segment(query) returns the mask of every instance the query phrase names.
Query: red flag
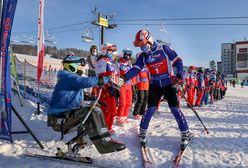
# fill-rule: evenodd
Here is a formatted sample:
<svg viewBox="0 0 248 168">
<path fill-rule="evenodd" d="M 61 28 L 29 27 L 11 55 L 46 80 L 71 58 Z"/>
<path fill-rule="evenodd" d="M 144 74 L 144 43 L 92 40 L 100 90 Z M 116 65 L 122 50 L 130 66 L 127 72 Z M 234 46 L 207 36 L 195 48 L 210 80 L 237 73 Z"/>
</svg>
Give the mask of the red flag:
<svg viewBox="0 0 248 168">
<path fill-rule="evenodd" d="M 44 12 L 43 14 L 44 8 L 44 0 L 40 0 L 39 5 L 39 10 L 38 27 L 38 39 L 37 54 L 38 58 L 37 73 L 37 79 L 39 83 L 40 79 L 42 72 L 43 67 L 44 53 Z"/>
</svg>

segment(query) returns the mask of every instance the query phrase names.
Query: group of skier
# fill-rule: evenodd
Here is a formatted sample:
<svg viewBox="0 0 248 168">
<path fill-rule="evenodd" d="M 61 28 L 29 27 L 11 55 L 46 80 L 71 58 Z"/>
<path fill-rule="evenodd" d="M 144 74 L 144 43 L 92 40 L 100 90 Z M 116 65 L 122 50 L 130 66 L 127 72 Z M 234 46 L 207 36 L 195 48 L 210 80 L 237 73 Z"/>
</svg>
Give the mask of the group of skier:
<svg viewBox="0 0 248 168">
<path fill-rule="evenodd" d="M 133 44 L 141 49 L 141 52 L 136 55 L 136 61 L 132 66 L 131 61 L 133 54 L 132 50 L 127 48 L 123 49 L 121 55 L 117 60 L 116 56 L 117 46 L 109 43 L 105 43 L 99 47 L 100 52 L 95 44 L 90 47 L 90 56 L 87 57 L 86 61 L 72 55 L 68 55 L 63 61 L 63 65 L 64 69 L 58 72 L 58 82 L 56 85 L 48 111 L 48 115 L 54 118 L 58 118 L 65 114 L 72 112 L 74 117 L 73 122 L 67 120 L 63 123 L 63 127 L 70 129 L 81 122 L 87 112 L 81 103 L 83 99 L 82 89 L 93 87 L 91 93 L 91 98 L 94 99 L 101 93 L 98 103 L 103 114 L 104 123 L 98 127 L 107 127 L 107 132 L 101 133 L 96 131 L 90 137 L 93 141 L 97 139 L 101 140 L 115 132 L 112 127 L 115 119 L 118 126 L 125 126 L 128 122 L 128 118 L 132 105 L 132 98 L 134 90 L 137 90 L 138 94 L 133 113 L 134 118 L 138 119 L 142 116 L 140 121 L 139 136 L 142 147 L 146 145 L 146 136 L 149 123 L 159 104 L 162 97 L 166 100 L 181 133 L 181 149 L 185 148 L 191 139 L 188 125 L 179 104 L 180 94 L 187 92 L 188 105 L 201 107 L 202 103 L 208 104 L 208 98 L 210 94 L 211 102 L 223 98 L 226 88 L 224 84 L 224 77 L 216 74 L 215 70 L 203 70 L 203 68 L 199 68 L 197 74 L 195 66 L 190 66 L 187 72 L 183 70 L 183 61 L 173 49 L 166 45 L 155 42 L 150 32 L 146 30 L 139 30 L 136 34 Z M 115 145 L 110 152 L 117 150 L 121 150 L 125 148 L 122 144 L 111 140 L 109 144 L 115 143 Z M 83 66 L 88 62 L 88 77 L 82 77 L 81 65 Z M 56 125 L 52 127 L 56 130 Z M 177 85 L 181 86 L 179 90 Z M 90 125 L 90 120 L 87 124 Z"/>
<path fill-rule="evenodd" d="M 213 102 L 224 98 L 225 93 L 227 89 L 225 75 L 223 74 L 217 73 L 215 69 L 210 70 L 209 68 L 204 69 L 199 67 L 197 71 L 195 66 L 190 66 L 188 70 L 189 71 L 185 71 L 185 81 L 184 90 L 187 94 L 187 97 L 188 105 L 201 107 L 203 104 L 207 104 L 206 105 L 210 103 L 213 104 Z M 209 98 L 210 98 L 210 102 L 209 103 Z"/>
</svg>

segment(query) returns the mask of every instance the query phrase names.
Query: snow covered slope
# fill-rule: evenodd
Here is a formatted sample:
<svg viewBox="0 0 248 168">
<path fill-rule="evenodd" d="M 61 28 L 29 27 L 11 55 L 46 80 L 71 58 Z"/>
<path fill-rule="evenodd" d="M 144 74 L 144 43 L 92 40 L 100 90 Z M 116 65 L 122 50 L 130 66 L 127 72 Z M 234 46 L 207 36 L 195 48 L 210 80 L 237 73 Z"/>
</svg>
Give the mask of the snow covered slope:
<svg viewBox="0 0 248 168">
<path fill-rule="evenodd" d="M 216 104 L 196 108 L 203 121 L 209 130 L 210 134 L 206 135 L 200 123 L 191 111 L 186 106 L 184 101 L 182 109 L 189 123 L 191 130 L 195 135 L 194 139 L 191 145 L 188 149 L 182 161 L 182 167 L 206 168 L 213 167 L 219 168 L 222 167 L 248 167 L 248 87 L 241 89 L 239 85 L 235 88 L 228 88 L 227 94 L 224 100 L 214 103 Z M 29 151 L 44 154 L 54 154 L 57 147 L 65 148 L 63 143 L 70 139 L 73 135 L 66 135 L 63 141 L 60 141 L 60 134 L 55 132 L 49 127 L 47 127 L 46 122 L 47 118 L 45 114 L 37 115 L 33 115 L 37 105 L 29 101 L 25 101 L 25 105 L 23 108 L 19 106 L 17 97 L 13 97 L 13 104 L 46 148 L 41 151 L 38 146 L 29 134 L 13 135 L 14 141 L 14 145 L 6 141 L 0 140 L 0 167 L 7 167 L 16 168 L 14 167 L 37 168 L 48 167 L 52 168 L 81 167 L 78 165 L 69 163 L 44 160 L 23 156 L 22 153 Z M 150 124 L 149 131 L 148 145 L 153 156 L 155 166 L 160 168 L 173 167 L 172 162 L 179 149 L 180 138 L 176 123 L 165 102 L 162 102 L 158 113 L 155 114 Z M 82 151 L 82 155 L 91 156 L 99 167 L 138 168 L 142 167 L 141 153 L 139 149 L 139 144 L 137 136 L 137 127 L 140 121 L 134 120 L 130 115 L 130 124 L 125 128 L 121 128 L 115 125 L 116 135 L 112 138 L 119 141 L 125 142 L 127 146 L 126 150 L 110 154 L 100 155 L 91 143 Z M 20 123 L 13 114 L 13 131 L 24 130 Z"/>
</svg>

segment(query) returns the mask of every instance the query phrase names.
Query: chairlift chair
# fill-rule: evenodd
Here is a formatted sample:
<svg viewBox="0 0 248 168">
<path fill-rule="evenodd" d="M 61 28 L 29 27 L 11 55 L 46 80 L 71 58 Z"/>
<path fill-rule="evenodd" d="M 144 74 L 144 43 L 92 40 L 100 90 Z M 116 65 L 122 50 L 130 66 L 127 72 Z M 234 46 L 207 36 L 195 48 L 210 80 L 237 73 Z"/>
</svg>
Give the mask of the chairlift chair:
<svg viewBox="0 0 248 168">
<path fill-rule="evenodd" d="M 44 41 L 47 46 L 53 46 L 57 44 L 56 37 L 55 39 L 55 34 L 52 35 L 48 33 L 48 31 L 47 29 Z"/>
<path fill-rule="evenodd" d="M 87 28 L 84 30 L 83 29 L 82 36 L 82 41 L 85 42 L 91 43 L 94 39 L 93 32 Z"/>
<path fill-rule="evenodd" d="M 35 44 L 35 41 L 33 36 L 29 37 L 26 37 L 25 33 L 23 36 L 23 40 L 21 40 L 21 44 L 31 45 Z"/>
</svg>

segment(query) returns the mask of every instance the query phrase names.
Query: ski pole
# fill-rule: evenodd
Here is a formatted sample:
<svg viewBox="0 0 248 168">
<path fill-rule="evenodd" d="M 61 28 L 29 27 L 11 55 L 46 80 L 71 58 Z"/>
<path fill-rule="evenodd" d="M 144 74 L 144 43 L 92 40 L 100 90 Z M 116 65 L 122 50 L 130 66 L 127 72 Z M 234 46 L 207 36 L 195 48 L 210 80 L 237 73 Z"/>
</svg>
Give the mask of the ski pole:
<svg viewBox="0 0 248 168">
<path fill-rule="evenodd" d="M 102 92 L 102 88 L 100 88 L 98 95 L 94 103 L 91 107 L 86 116 L 83 120 L 82 123 L 82 125 L 84 125 L 86 121 L 95 107 L 97 103 L 100 98 Z"/>
<path fill-rule="evenodd" d="M 205 130 L 208 135 L 209 133 L 209 131 L 208 130 L 202 121 L 197 112 L 193 107 L 187 100 L 184 94 L 182 93 L 183 98 L 185 99 L 188 105 L 194 113 L 198 119 L 201 123 Z"/>
<path fill-rule="evenodd" d="M 184 98 L 187 103 L 187 104 L 194 113 L 198 119 L 201 123 L 205 130 L 208 135 L 209 133 L 209 131 L 208 130 L 202 121 L 200 117 L 197 112 L 193 107 L 187 100 L 187 99 L 184 94 L 182 90 L 182 96 Z M 182 86 L 180 84 L 176 84 L 176 87 L 180 89 L 181 91 L 182 89 Z"/>
</svg>

